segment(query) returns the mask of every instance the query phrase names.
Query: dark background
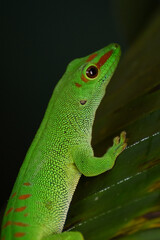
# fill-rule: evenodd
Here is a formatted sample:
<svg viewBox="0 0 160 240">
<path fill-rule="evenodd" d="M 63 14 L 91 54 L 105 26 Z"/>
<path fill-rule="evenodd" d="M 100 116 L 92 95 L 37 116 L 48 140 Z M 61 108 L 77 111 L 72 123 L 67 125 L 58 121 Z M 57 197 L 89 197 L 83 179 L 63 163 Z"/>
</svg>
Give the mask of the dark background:
<svg viewBox="0 0 160 240">
<path fill-rule="evenodd" d="M 151 18 L 158 5 L 159 1 L 141 0 L 129 1 L 125 0 L 79 1 L 30 1 L 16 1 L 6 0 L 0 2 L 1 20 L 2 27 L 1 36 L 1 82 L 1 117 L 2 121 L 1 128 L 1 143 L 2 147 L 0 163 L 0 206 L 3 206 L 8 198 L 20 167 L 30 144 L 41 121 L 54 87 L 57 82 L 64 72 L 68 63 L 75 58 L 85 56 L 103 47 L 112 42 L 116 42 L 121 45 L 123 54 L 125 53 L 147 24 Z"/>
</svg>

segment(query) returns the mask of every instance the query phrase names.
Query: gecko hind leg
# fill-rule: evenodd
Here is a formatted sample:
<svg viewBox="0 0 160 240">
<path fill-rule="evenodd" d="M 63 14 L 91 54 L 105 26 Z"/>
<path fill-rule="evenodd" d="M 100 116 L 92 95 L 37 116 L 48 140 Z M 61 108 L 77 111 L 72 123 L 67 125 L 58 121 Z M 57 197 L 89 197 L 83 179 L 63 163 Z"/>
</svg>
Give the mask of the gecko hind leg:
<svg viewBox="0 0 160 240">
<path fill-rule="evenodd" d="M 81 233 L 79 232 L 65 232 L 57 234 L 51 236 L 45 237 L 41 240 L 84 240 L 84 239 Z"/>
</svg>

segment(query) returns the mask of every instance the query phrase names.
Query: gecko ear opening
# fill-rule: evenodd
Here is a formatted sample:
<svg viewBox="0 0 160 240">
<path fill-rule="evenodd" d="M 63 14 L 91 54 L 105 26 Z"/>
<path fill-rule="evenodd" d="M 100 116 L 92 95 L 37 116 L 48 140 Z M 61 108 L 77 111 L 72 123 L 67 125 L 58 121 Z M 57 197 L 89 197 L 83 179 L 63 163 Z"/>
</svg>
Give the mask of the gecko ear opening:
<svg viewBox="0 0 160 240">
<path fill-rule="evenodd" d="M 86 100 L 80 100 L 80 104 L 83 105 L 88 101 Z"/>
</svg>

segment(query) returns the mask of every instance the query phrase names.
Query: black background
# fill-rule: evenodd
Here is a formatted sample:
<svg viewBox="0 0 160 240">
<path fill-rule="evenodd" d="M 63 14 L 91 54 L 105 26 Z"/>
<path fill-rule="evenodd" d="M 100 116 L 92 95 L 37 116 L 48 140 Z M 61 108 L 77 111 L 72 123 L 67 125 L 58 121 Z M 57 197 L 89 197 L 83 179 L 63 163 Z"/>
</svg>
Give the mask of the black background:
<svg viewBox="0 0 160 240">
<path fill-rule="evenodd" d="M 112 42 L 116 42 L 121 45 L 123 54 L 131 45 L 149 21 L 158 5 L 159 1 L 141 0 L 129 1 L 125 0 L 79 1 L 44 1 L 40 0 L 34 1 L 16 1 L 6 0 L 0 2 L 1 20 L 2 27 L 1 36 L 1 62 L 1 94 L 2 98 L 1 103 L 1 147 L 2 145 L 0 164 L 0 203 L 2 207 L 8 198 L 20 167 L 30 144 L 41 121 L 54 87 L 57 82 L 64 72 L 68 63 L 75 58 L 85 56 L 103 47 Z"/>
</svg>

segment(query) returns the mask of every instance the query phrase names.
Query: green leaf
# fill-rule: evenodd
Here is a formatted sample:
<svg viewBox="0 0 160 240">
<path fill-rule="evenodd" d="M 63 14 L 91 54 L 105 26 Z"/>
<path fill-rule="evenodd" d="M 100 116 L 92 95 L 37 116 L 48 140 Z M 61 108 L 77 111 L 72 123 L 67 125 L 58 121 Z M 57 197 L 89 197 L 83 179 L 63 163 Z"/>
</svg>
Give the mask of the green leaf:
<svg viewBox="0 0 160 240">
<path fill-rule="evenodd" d="M 108 87 L 106 96 L 103 101 L 100 108 L 97 112 L 93 135 L 93 144 L 96 155 L 102 155 L 106 150 L 106 146 L 110 146 L 113 137 L 119 134 L 122 130 L 126 130 L 128 139 L 128 147 L 118 158 L 114 167 L 112 170 L 93 178 L 88 178 L 82 177 L 79 184 L 72 202 L 65 227 L 65 230 L 74 230 L 82 232 L 86 240 L 115 240 L 119 239 L 124 240 L 160 240 L 160 55 L 158 52 L 160 40 L 160 14 L 157 14 L 148 27 L 123 58 L 115 75 Z"/>
</svg>

